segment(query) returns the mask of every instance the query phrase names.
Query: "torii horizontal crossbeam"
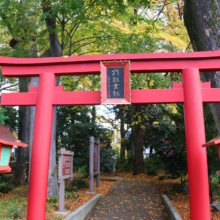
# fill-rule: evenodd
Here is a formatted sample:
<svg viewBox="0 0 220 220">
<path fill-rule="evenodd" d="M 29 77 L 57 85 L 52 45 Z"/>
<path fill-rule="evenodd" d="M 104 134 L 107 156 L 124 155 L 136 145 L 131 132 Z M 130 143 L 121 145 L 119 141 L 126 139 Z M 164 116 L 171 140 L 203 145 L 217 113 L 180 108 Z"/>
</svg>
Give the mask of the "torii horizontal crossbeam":
<svg viewBox="0 0 220 220">
<path fill-rule="evenodd" d="M 57 75 L 79 75 L 100 74 L 100 61 L 126 60 L 130 60 L 130 69 L 131 73 L 142 73 L 165 72 L 179 72 L 186 68 L 196 68 L 203 72 L 210 71 L 220 71 L 220 51 L 208 51 L 209 52 L 173 53 L 166 53 L 144 54 L 128 54 L 106 55 L 85 56 L 67 57 L 43 58 L 18 58 L 0 57 L 0 64 L 2 68 L 3 75 L 13 77 L 30 77 L 37 76 L 45 72 L 51 72 Z"/>
<path fill-rule="evenodd" d="M 131 90 L 131 104 L 137 104 L 164 103 L 184 103 L 184 96 L 183 91 L 182 84 L 178 83 L 173 83 L 173 89 L 158 89 L 136 90 Z M 80 105 L 101 105 L 101 91 L 70 91 L 68 92 L 60 91 L 64 89 L 56 86 L 53 95 L 52 104 L 55 106 Z M 32 86 L 29 93 L 7 93 L 2 96 L 1 105 L 12 106 L 17 106 L 15 105 L 24 106 L 35 106 L 37 101 L 37 87 L 35 90 Z M 210 83 L 201 83 L 202 101 L 205 103 L 211 103 L 220 102 L 220 88 L 210 88 Z"/>
</svg>

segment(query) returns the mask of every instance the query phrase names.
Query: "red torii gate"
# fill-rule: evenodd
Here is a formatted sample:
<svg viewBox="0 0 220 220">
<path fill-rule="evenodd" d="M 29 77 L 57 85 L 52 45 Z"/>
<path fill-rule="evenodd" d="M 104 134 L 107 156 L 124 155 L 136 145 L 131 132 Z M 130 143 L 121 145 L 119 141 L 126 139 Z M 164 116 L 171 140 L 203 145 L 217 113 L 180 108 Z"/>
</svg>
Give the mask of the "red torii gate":
<svg viewBox="0 0 220 220">
<path fill-rule="evenodd" d="M 184 109 L 186 136 L 188 172 L 190 200 L 190 215 L 192 220 L 210 220 L 209 192 L 206 149 L 201 147 L 205 142 L 205 134 L 202 102 L 220 102 L 220 88 L 210 88 L 210 83 L 200 83 L 200 78 L 199 71 L 220 71 L 220 51 L 213 52 L 181 53 L 139 54 L 101 55 L 92 56 L 45 58 L 16 58 L 0 57 L 0 62 L 4 76 L 13 77 L 34 77 L 39 76 L 39 87 L 30 87 L 29 92 L 25 93 L 16 93 L 2 94 L 1 105 L 15 106 L 18 105 L 23 106 L 27 105 L 32 106 L 36 105 L 36 111 L 33 142 L 31 168 L 29 188 L 28 208 L 27 219 L 36 220 L 40 220 L 45 219 L 47 188 L 49 161 L 53 110 L 53 106 L 72 105 L 99 105 L 101 102 L 101 91 L 80 91 L 64 92 L 63 86 L 55 87 L 56 76 L 61 75 L 77 75 L 100 74 L 100 61 L 126 60 L 130 60 L 130 65 L 131 73 L 175 72 L 182 72 L 182 84 L 177 83 L 173 83 L 173 89 L 131 90 L 131 103 L 136 104 L 140 103 L 144 104 L 151 103 L 184 103 Z"/>
</svg>

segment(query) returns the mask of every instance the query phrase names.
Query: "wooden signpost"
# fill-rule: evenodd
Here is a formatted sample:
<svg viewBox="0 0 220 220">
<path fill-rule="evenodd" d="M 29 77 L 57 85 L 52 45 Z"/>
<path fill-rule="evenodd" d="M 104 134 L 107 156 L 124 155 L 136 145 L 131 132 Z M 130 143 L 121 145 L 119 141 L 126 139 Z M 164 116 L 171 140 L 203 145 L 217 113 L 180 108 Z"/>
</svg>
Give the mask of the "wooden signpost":
<svg viewBox="0 0 220 220">
<path fill-rule="evenodd" d="M 89 180 L 89 193 L 93 194 L 93 184 L 94 176 L 96 176 L 96 187 L 100 187 L 100 140 L 95 141 L 93 136 L 91 136 L 90 139 L 90 163 Z"/>
<path fill-rule="evenodd" d="M 59 162 L 58 179 L 59 184 L 60 182 L 60 187 L 59 204 L 59 212 L 64 212 L 64 207 L 65 189 L 65 179 L 73 179 L 73 158 L 74 152 L 68 151 L 65 150 L 65 148 L 61 148 L 58 152 L 59 156 Z"/>
</svg>

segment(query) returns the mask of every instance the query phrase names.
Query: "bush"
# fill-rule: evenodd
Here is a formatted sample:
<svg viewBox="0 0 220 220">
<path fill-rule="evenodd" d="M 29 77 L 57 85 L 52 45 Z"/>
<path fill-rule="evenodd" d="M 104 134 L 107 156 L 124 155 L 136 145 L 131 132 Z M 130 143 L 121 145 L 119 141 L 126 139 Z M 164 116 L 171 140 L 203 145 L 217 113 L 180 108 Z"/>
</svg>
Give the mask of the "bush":
<svg viewBox="0 0 220 220">
<path fill-rule="evenodd" d="M 81 179 L 76 179 L 71 181 L 70 181 L 68 185 L 65 189 L 67 192 L 77 192 L 78 189 L 84 188 L 88 188 L 89 186 L 89 184 L 85 181 Z"/>
<path fill-rule="evenodd" d="M 161 181 L 167 177 L 163 175 L 164 176 L 160 176 L 159 175 L 158 180 Z"/>
<path fill-rule="evenodd" d="M 210 192 L 210 193 L 216 195 L 214 196 L 219 197 L 220 195 L 220 176 L 217 171 L 216 173 L 210 176 L 209 186 Z"/>
<path fill-rule="evenodd" d="M 18 208 L 14 206 L 12 206 L 6 214 L 6 219 L 24 219 L 25 217 L 25 213 L 26 213 L 25 209 Z"/>
<path fill-rule="evenodd" d="M 57 196 L 55 197 L 47 197 L 47 202 L 51 204 L 57 204 L 59 201 L 59 197 Z"/>
<path fill-rule="evenodd" d="M 183 192 L 184 185 L 179 183 L 173 183 L 170 187 L 168 193 L 169 195 L 171 192 L 176 193 Z"/>
<path fill-rule="evenodd" d="M 105 147 L 100 147 L 100 171 L 107 172 L 111 172 L 113 170 L 114 166 L 115 159 L 114 158 L 115 154 L 115 150 L 111 149 L 103 148 Z"/>
<path fill-rule="evenodd" d="M 163 164 L 157 155 L 153 155 L 145 159 L 145 169 L 147 174 L 152 175 L 157 175 L 159 171 L 161 171 L 163 168 Z"/>
<path fill-rule="evenodd" d="M 11 176 L 6 175 L 2 174 L 0 176 L 0 193 L 8 193 L 12 190 L 14 186 L 13 181 L 13 177 Z"/>
</svg>

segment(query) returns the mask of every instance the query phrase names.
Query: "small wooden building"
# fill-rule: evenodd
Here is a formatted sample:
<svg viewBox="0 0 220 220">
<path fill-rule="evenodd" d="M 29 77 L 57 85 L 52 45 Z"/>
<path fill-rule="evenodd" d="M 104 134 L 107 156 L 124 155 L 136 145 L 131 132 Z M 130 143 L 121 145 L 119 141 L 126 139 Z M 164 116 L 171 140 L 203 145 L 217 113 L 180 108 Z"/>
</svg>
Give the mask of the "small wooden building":
<svg viewBox="0 0 220 220">
<path fill-rule="evenodd" d="M 6 126 L 0 125 L 0 173 L 10 172 L 11 170 L 10 166 L 9 165 L 12 150 L 13 146 L 27 147 L 28 145 L 24 143 L 19 140 L 10 132 L 10 128 Z"/>
</svg>

